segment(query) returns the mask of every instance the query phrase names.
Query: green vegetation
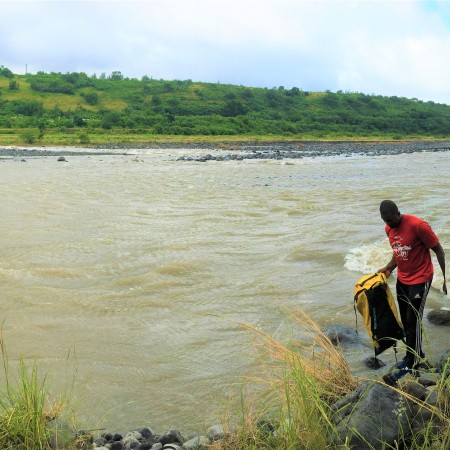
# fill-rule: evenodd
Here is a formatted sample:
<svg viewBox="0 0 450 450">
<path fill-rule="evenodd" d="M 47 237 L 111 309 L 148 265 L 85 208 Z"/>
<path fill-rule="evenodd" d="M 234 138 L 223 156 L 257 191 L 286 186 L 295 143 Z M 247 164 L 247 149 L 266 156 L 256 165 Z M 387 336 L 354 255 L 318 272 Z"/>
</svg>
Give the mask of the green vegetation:
<svg viewBox="0 0 450 450">
<path fill-rule="evenodd" d="M 16 380 L 11 372 L 10 365 L 5 346 L 0 329 L 0 346 L 2 354 L 4 377 L 4 383 L 1 387 L 0 404 L 0 448 L 7 450 L 45 450 L 50 449 L 50 442 L 57 443 L 62 441 L 64 436 L 56 419 L 60 416 L 64 405 L 63 401 L 50 402 L 45 377 L 41 380 L 39 376 L 36 363 L 29 367 L 22 358 L 20 360 Z M 72 442 L 75 436 L 72 432 Z"/>
<path fill-rule="evenodd" d="M 329 441 L 335 432 L 333 424 L 330 419 L 332 403 L 356 387 L 356 382 L 342 354 L 320 330 L 318 326 L 304 313 L 291 314 L 292 319 L 300 324 L 310 337 L 303 342 L 296 341 L 291 348 L 258 329 L 242 324 L 244 328 L 255 334 L 263 356 L 261 378 L 252 381 L 252 385 L 262 385 L 255 399 L 242 399 L 240 424 L 229 422 L 224 426 L 226 433 L 225 439 L 214 444 L 211 448 L 215 450 L 275 450 L 298 449 L 321 450 L 329 448 Z M 276 429 L 276 433 L 271 433 L 272 427 Z"/>
<path fill-rule="evenodd" d="M 15 75 L 7 68 L 0 66 L 0 146 L 24 143 L 22 131 L 26 129 L 39 129 L 39 143 L 43 145 L 72 145 L 80 143 L 80 135 L 94 145 L 111 143 L 130 144 L 164 140 L 197 141 L 201 138 L 211 141 L 235 139 L 254 140 L 361 139 L 378 140 L 434 138 L 447 140 L 450 136 L 450 106 L 393 96 L 387 97 L 348 92 L 307 92 L 298 88 L 286 89 L 282 86 L 270 89 L 197 82 L 190 80 L 156 80 L 145 76 L 141 79 L 126 78 L 118 70 L 109 75 L 89 76 L 84 73 L 44 73 Z"/>
<path fill-rule="evenodd" d="M 305 314 L 300 311 L 289 315 L 304 331 L 305 341 L 296 341 L 290 345 L 285 345 L 262 331 L 247 325 L 243 325 L 245 329 L 250 330 L 258 339 L 262 353 L 265 357 L 262 365 L 268 369 L 268 373 L 263 372 L 260 379 L 252 381 L 252 385 L 261 384 L 266 386 L 253 396 L 242 397 L 240 404 L 241 416 L 238 423 L 233 419 L 224 419 L 225 439 L 215 442 L 210 448 L 214 450 L 275 450 L 298 449 L 319 450 L 337 448 L 330 443 L 337 434 L 335 425 L 332 421 L 332 403 L 355 388 L 357 384 L 342 354 L 323 333 L 318 325 Z M 408 442 L 408 450 L 444 450 L 449 448 L 450 442 L 449 387 L 450 389 L 449 367 L 448 362 L 437 388 L 438 407 L 427 404 L 400 389 L 392 388 L 409 401 L 417 404 L 429 412 L 429 417 L 423 424 L 421 431 L 405 429 L 401 430 L 404 436 L 412 435 Z M 384 445 L 383 449 L 399 450 L 406 447 L 399 441 L 396 446 Z M 344 443 L 339 448 L 350 449 L 349 445 Z M 374 450 L 371 445 L 367 443 L 367 450 Z M 433 419 L 438 418 L 439 428 Z"/>
</svg>

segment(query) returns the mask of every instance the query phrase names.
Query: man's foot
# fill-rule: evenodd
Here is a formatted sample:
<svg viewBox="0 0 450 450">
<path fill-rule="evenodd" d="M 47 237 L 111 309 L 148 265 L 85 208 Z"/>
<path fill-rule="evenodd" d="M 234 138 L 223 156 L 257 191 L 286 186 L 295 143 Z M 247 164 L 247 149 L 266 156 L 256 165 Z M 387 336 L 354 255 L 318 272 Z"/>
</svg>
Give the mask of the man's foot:
<svg viewBox="0 0 450 450">
<path fill-rule="evenodd" d="M 398 380 L 406 375 L 411 372 L 411 368 L 407 360 L 404 359 L 392 367 L 388 373 L 382 377 L 383 381 L 387 384 L 391 386 L 395 386 Z"/>
<path fill-rule="evenodd" d="M 387 385 L 392 386 L 396 386 L 398 381 L 394 376 L 393 374 L 389 373 L 382 377 L 382 379 Z"/>
</svg>

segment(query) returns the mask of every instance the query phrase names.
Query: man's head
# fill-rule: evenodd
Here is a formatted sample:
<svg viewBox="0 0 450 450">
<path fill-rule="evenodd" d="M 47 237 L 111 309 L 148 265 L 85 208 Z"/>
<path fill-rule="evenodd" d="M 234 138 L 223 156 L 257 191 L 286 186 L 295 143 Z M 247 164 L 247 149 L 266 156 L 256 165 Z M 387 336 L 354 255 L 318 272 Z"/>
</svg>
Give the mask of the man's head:
<svg viewBox="0 0 450 450">
<path fill-rule="evenodd" d="M 397 205 L 393 201 L 389 200 L 383 200 L 380 205 L 380 214 L 382 219 L 389 227 L 394 228 L 398 227 L 401 221 L 402 216 L 398 209 Z"/>
</svg>

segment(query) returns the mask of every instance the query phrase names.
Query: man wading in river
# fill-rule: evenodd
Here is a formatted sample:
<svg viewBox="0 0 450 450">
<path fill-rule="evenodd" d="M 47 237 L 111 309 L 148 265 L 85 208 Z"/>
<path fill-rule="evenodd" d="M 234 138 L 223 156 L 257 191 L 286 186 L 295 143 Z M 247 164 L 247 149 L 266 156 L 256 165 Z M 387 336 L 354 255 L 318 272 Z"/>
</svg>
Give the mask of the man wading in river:
<svg viewBox="0 0 450 450">
<path fill-rule="evenodd" d="M 388 277 L 395 268 L 397 268 L 397 282 L 396 287 L 397 299 L 401 320 L 404 326 L 407 350 L 405 358 L 398 363 L 394 371 L 384 376 L 384 381 L 389 384 L 395 384 L 398 379 L 410 372 L 421 368 L 427 364 L 424 360 L 425 356 L 422 350 L 422 318 L 427 295 L 433 278 L 433 266 L 430 253 L 430 249 L 434 251 L 443 274 L 444 278 L 442 289 L 447 294 L 445 271 L 445 254 L 438 238 L 431 228 L 428 223 L 412 215 L 400 213 L 396 204 L 390 200 L 383 200 L 380 205 L 380 213 L 382 220 L 386 223 L 385 230 L 393 251 L 393 257 L 386 266 L 378 270 Z"/>
</svg>

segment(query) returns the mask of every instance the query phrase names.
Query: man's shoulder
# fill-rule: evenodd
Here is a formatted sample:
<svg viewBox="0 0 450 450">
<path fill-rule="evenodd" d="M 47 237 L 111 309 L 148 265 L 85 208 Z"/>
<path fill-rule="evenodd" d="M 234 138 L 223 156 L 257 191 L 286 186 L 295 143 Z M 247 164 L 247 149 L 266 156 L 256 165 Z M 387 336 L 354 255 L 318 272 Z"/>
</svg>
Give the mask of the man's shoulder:
<svg viewBox="0 0 450 450">
<path fill-rule="evenodd" d="M 413 230 L 419 236 L 421 240 L 430 238 L 433 239 L 433 242 L 438 239 L 429 223 L 426 221 L 416 216 L 410 215 L 404 215 L 408 217 L 405 222 L 408 228 Z M 429 244 L 432 246 L 434 245 Z"/>
<path fill-rule="evenodd" d="M 416 216 L 409 214 L 402 214 L 402 220 L 403 220 L 408 224 L 421 224 L 426 223 L 424 220 Z"/>
</svg>

